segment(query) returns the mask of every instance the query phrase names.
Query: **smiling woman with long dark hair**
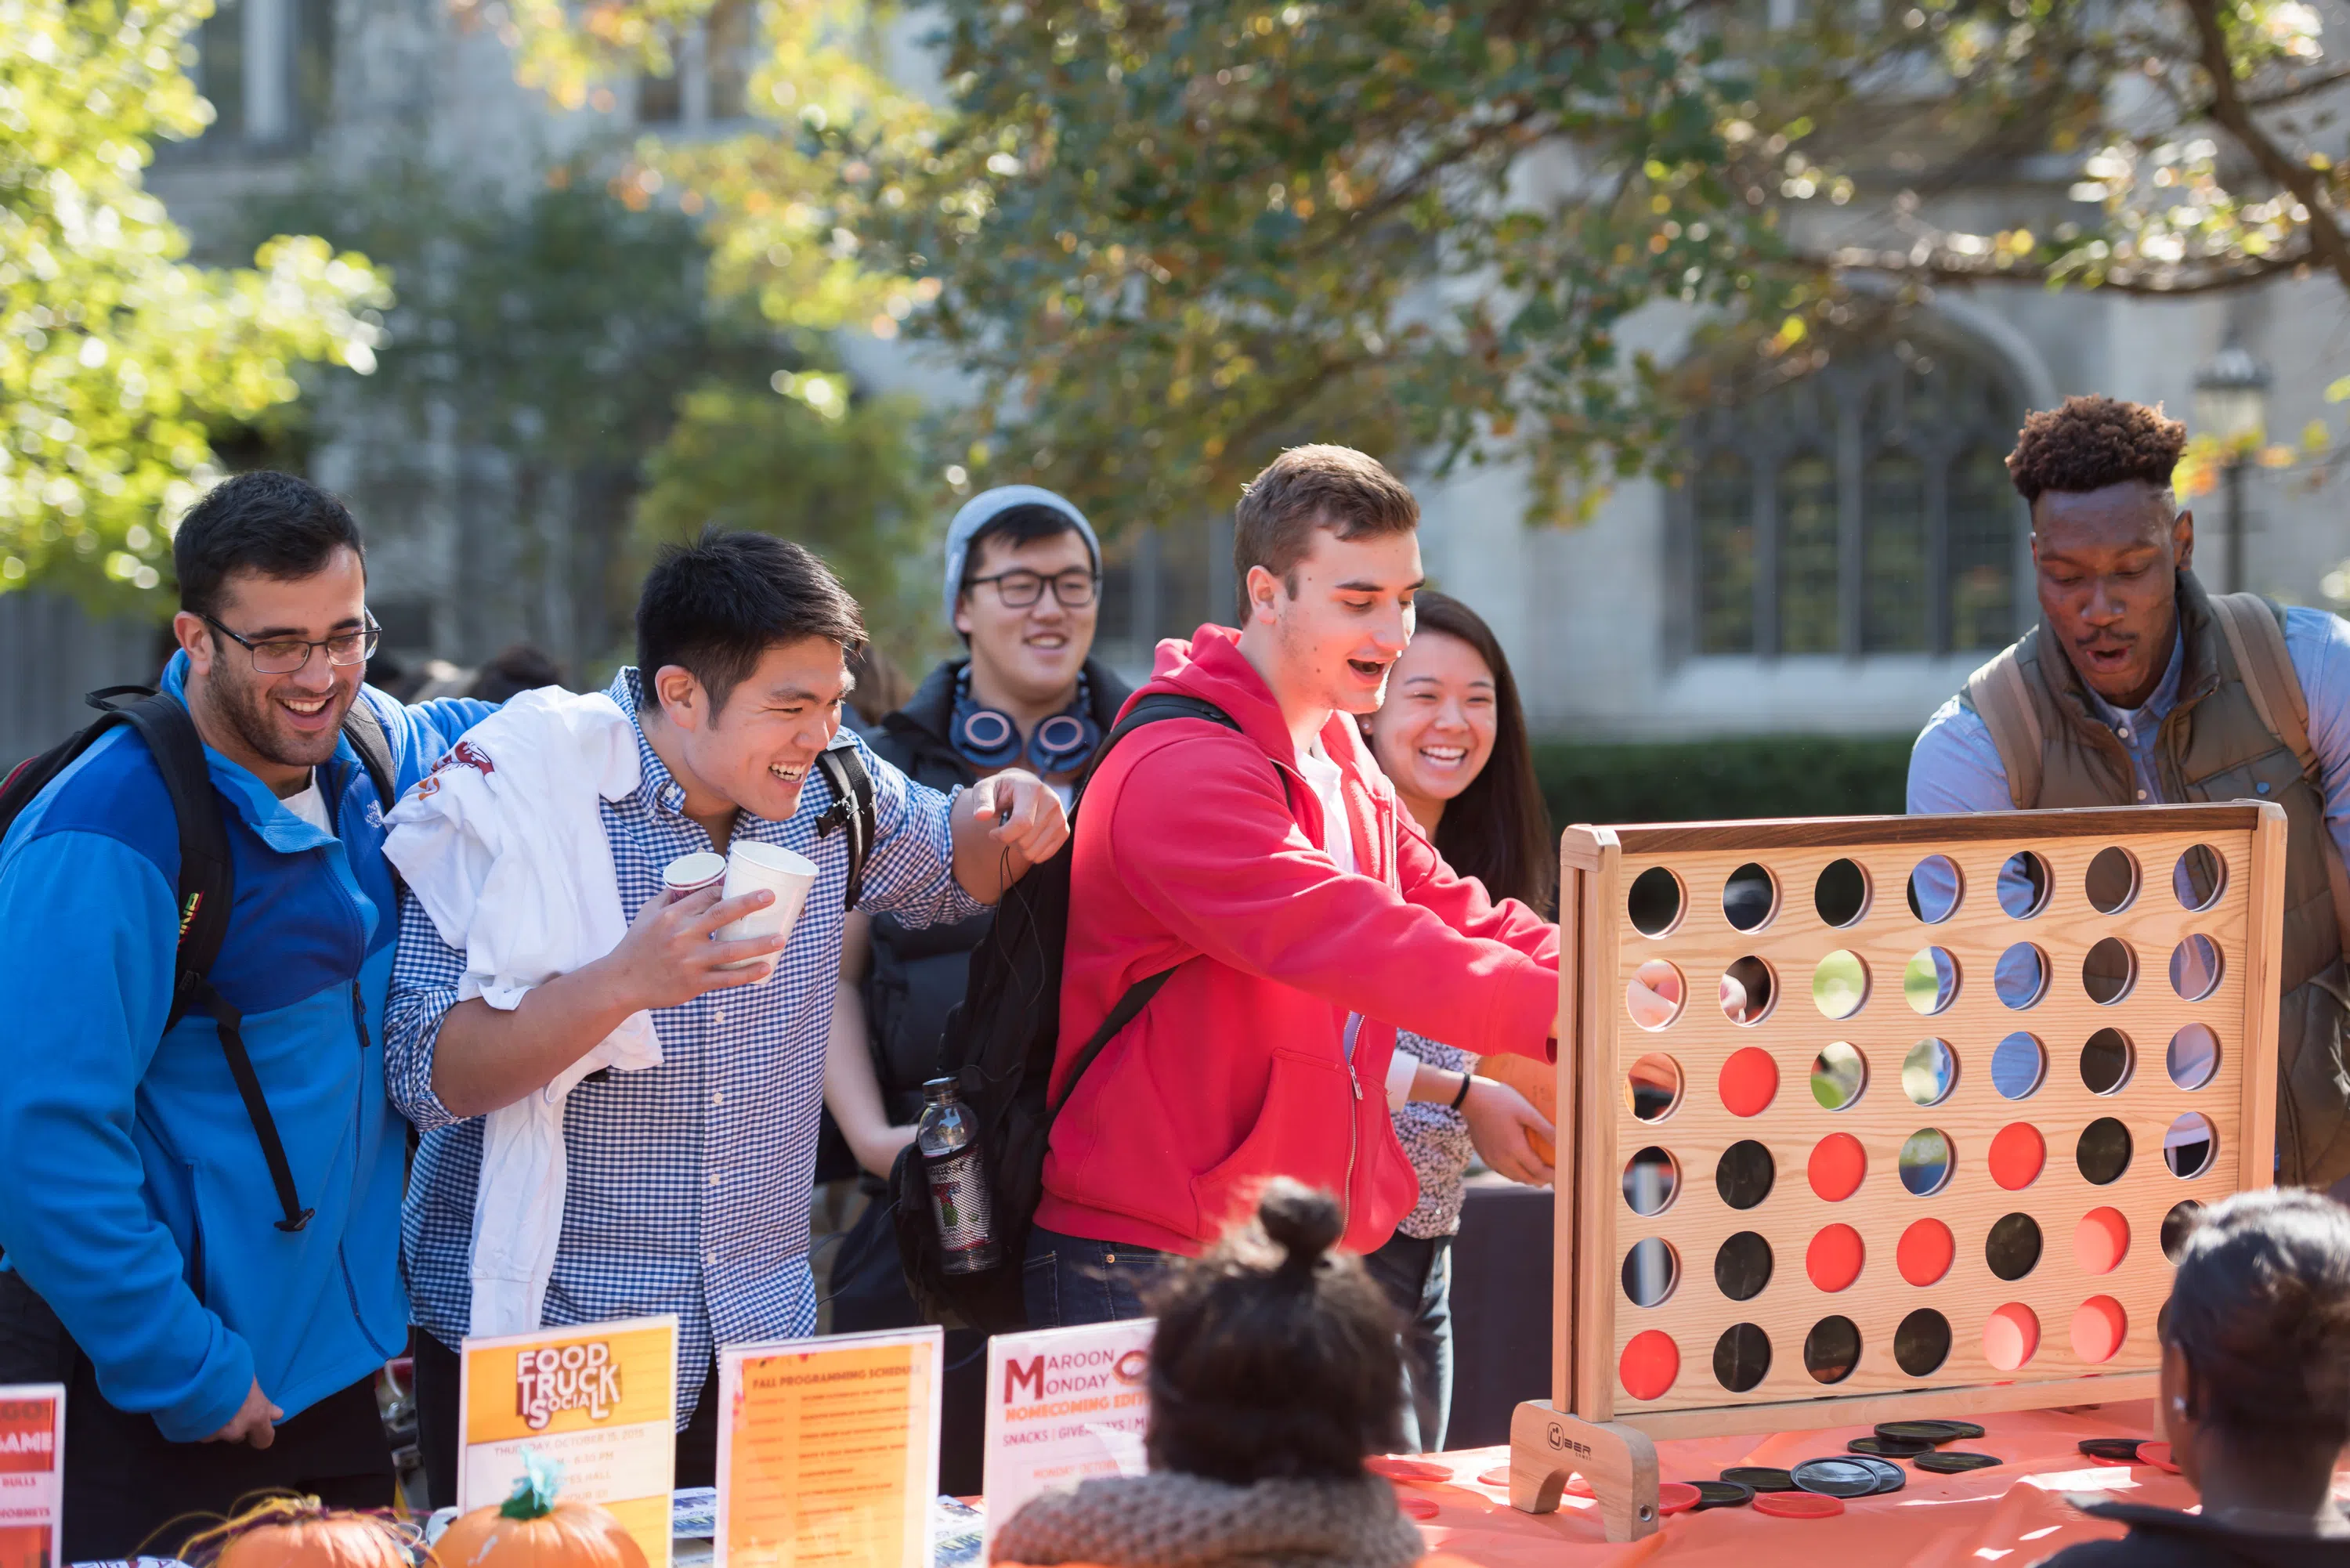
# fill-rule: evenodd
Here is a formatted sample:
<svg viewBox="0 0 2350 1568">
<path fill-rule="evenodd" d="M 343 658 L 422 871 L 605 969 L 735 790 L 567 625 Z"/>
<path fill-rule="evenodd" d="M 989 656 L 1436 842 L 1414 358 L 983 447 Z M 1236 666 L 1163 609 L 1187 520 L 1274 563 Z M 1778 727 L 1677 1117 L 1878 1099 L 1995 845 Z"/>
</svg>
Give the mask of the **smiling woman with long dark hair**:
<svg viewBox="0 0 2350 1568">
<path fill-rule="evenodd" d="M 1548 914 L 1554 908 L 1556 875 L 1547 813 L 1536 785 L 1523 713 L 1509 662 L 1491 628 L 1467 606 L 1441 593 L 1425 589 L 1415 597 L 1416 630 L 1390 675 L 1384 704 L 1365 724 L 1375 755 L 1406 810 L 1457 874 L 1477 877 L 1494 899 L 1514 898 Z M 1555 1132 L 1516 1091 L 1490 1079 L 1471 1079 L 1456 1105 L 1416 1100 L 1394 1113 L 1398 1135 L 1420 1179 L 1420 1200 L 1387 1243 L 1365 1261 L 1404 1319 L 1408 1446 L 1426 1451 L 1442 1448 L 1451 1395 L 1450 1254 L 1472 1151 L 1506 1177 L 1538 1186 L 1551 1180 L 1551 1168 L 1527 1139 L 1528 1129 L 1551 1137 Z M 1397 1049 L 1449 1072 L 1474 1074 L 1474 1055 L 1401 1030 Z"/>
</svg>

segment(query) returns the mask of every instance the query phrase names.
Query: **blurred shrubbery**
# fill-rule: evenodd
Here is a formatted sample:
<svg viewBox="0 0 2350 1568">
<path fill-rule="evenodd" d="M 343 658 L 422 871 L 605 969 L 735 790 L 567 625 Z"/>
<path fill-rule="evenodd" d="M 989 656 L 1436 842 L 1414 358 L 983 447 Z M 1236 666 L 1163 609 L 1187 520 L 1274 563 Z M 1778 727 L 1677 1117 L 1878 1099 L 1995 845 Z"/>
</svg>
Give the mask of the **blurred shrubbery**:
<svg viewBox="0 0 2350 1568">
<path fill-rule="evenodd" d="M 1553 741 L 1536 743 L 1534 764 L 1555 828 L 1574 823 L 1611 824 L 1901 813 L 1912 735 L 1878 738 L 1773 736 L 1671 742 L 1594 743 Z"/>
</svg>

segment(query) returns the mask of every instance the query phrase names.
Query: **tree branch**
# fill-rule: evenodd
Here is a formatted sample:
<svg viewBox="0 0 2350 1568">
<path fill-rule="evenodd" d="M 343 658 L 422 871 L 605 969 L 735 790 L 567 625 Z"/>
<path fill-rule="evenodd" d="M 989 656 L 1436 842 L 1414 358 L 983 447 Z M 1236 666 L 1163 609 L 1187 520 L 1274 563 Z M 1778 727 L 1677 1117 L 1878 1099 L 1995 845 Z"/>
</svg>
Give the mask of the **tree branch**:
<svg viewBox="0 0 2350 1568">
<path fill-rule="evenodd" d="M 2050 275 L 2045 265 L 1998 266 L 1988 258 L 1961 257 L 1936 250 L 1920 262 L 1912 252 L 1846 247 L 1830 252 L 1794 254 L 1794 262 L 1840 271 L 1866 271 L 1945 283 L 2009 282 L 2046 284 Z M 2138 267 L 2110 270 L 2095 286 L 2099 291 L 2135 296 L 2176 298 L 2240 289 L 2261 279 L 2291 271 L 2314 259 L 2307 250 L 2231 263 L 2216 270 L 2201 271 L 2184 278 L 2147 275 L 2155 269 Z"/>
<path fill-rule="evenodd" d="M 2185 7 L 2195 26 L 2202 67 L 2212 82 L 2211 119 L 2235 140 L 2268 177 L 2294 195 L 2307 213 L 2304 227 L 2313 257 L 2331 268 L 2346 288 L 2350 286 L 2350 244 L 2328 206 L 2318 173 L 2292 158 L 2260 128 L 2241 94 L 2214 0 L 2186 0 Z"/>
</svg>

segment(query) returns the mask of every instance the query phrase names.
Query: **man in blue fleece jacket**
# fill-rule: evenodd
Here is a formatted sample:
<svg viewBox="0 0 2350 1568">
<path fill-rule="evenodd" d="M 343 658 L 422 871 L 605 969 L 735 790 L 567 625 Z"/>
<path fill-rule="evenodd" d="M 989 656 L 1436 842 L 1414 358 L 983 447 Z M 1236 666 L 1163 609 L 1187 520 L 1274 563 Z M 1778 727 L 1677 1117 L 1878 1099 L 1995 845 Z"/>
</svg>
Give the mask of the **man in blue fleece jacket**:
<svg viewBox="0 0 2350 1568">
<path fill-rule="evenodd" d="M 63 1551 L 68 1561 L 128 1558 L 143 1542 L 172 1554 L 189 1527 L 151 1536 L 190 1511 L 225 1511 L 245 1491 L 284 1486 L 344 1505 L 389 1505 L 393 1476 L 371 1386 L 378 1368 L 404 1350 L 408 1313 L 397 1261 L 405 1130 L 384 1094 L 380 1028 L 398 925 L 378 794 L 341 725 L 352 702 L 369 702 L 387 733 L 397 786 L 416 782 L 488 705 L 457 701 L 409 708 L 361 684 L 379 631 L 366 609 L 363 544 L 342 503 L 290 475 L 252 472 L 221 483 L 186 517 L 173 545 L 182 605 L 163 686 L 189 707 L 230 841 L 235 895 L 212 985 L 234 1009 L 308 1221 L 291 1231 L 210 1014 L 193 1008 L 167 1031 L 178 935 L 179 835 L 161 771 L 136 732 L 113 729 L 39 794 L 0 842 L 0 992 L 7 1010 L 7 1069 L 0 1074 L 0 1382 L 61 1381 L 68 1386 Z"/>
</svg>

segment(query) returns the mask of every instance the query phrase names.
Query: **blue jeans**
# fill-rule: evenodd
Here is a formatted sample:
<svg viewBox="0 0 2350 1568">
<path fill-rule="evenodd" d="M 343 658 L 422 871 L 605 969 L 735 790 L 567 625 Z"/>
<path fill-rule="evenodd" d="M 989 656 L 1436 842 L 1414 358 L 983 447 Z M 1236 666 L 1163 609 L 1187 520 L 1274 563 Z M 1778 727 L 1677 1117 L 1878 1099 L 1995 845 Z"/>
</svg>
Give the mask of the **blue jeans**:
<svg viewBox="0 0 2350 1568">
<path fill-rule="evenodd" d="M 1451 1235 L 1419 1240 L 1398 1231 L 1386 1244 L 1364 1259 L 1367 1269 L 1389 1298 L 1402 1326 L 1400 1344 L 1405 1377 L 1403 1428 L 1404 1452 L 1439 1452 L 1444 1446 L 1452 1388 L 1453 1352 L 1450 1303 Z"/>
<path fill-rule="evenodd" d="M 1024 1299 L 1031 1328 L 1071 1327 L 1151 1316 L 1149 1293 L 1165 1272 L 1181 1260 L 1174 1254 L 1121 1243 L 1068 1236 L 1033 1226 L 1026 1243 L 1023 1277 Z"/>
</svg>

